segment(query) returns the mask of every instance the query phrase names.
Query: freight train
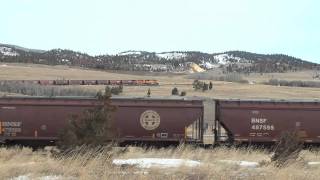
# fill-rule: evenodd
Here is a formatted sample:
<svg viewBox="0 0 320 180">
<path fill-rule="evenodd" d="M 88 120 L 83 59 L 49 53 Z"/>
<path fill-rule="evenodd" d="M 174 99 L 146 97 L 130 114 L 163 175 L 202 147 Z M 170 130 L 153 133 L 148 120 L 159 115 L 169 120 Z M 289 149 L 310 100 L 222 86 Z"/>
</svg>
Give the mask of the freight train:
<svg viewBox="0 0 320 180">
<path fill-rule="evenodd" d="M 145 98 L 111 97 L 111 104 L 117 107 L 114 116 L 115 127 L 117 134 L 116 140 L 120 142 L 132 142 L 189 143 L 204 144 L 204 137 L 209 138 L 209 144 L 213 144 L 229 142 L 236 143 L 273 143 L 278 141 L 282 133 L 286 131 L 297 131 L 302 140 L 306 143 L 320 143 L 319 116 L 320 118 L 320 101 L 289 101 L 257 100 L 226 100 L 216 99 L 206 100 L 194 97 L 176 98 L 155 98 L 149 97 Z M 2 143 L 25 142 L 41 142 L 47 144 L 53 144 L 58 140 L 57 135 L 66 125 L 71 116 L 76 115 L 80 116 L 85 110 L 104 105 L 103 103 L 94 98 L 62 97 L 51 98 L 43 97 L 0 97 L 0 140 Z M 205 101 L 211 101 L 210 105 L 205 107 Z M 205 112 L 210 110 L 212 113 Z"/>
<path fill-rule="evenodd" d="M 113 85 L 140 86 L 155 86 L 159 85 L 158 81 L 156 80 L 0 80 L 0 84 L 7 83 L 23 83 L 30 84 L 49 85 Z"/>
</svg>

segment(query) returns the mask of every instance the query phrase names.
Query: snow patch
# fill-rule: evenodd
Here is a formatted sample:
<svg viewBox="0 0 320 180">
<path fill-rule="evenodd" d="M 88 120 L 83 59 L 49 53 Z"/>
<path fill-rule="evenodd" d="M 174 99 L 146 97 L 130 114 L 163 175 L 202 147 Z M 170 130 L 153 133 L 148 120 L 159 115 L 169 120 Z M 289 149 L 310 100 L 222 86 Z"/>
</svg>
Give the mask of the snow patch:
<svg viewBox="0 0 320 180">
<path fill-rule="evenodd" d="M 36 178 L 38 180 L 59 180 L 72 179 L 76 179 L 74 178 L 68 178 L 58 175 L 60 176 L 54 175 L 50 176 L 44 176 Z M 32 175 L 27 174 L 29 175 L 23 175 L 9 179 L 12 180 L 31 180 L 35 178 L 33 177 L 29 177 Z"/>
<path fill-rule="evenodd" d="M 19 56 L 19 53 L 18 53 L 11 48 L 7 47 L 0 47 L 0 53 L 1 53 L 5 56 Z"/>
<path fill-rule="evenodd" d="M 308 165 L 320 165 L 320 162 L 308 162 Z"/>
<path fill-rule="evenodd" d="M 215 55 L 214 58 L 215 59 L 219 61 L 218 63 L 223 65 L 227 64 L 229 59 L 237 60 L 238 62 L 242 59 L 241 58 L 233 56 L 234 55 L 224 54 L 218 54 L 220 55 Z"/>
<path fill-rule="evenodd" d="M 139 51 L 127 51 L 123 52 L 117 54 L 121 56 L 130 55 L 139 55 L 143 54 Z"/>
<path fill-rule="evenodd" d="M 205 62 L 201 64 L 200 65 L 200 66 L 206 69 L 212 69 L 220 67 L 218 66 L 220 65 L 209 63 L 211 62 Z"/>
<path fill-rule="evenodd" d="M 182 58 L 187 57 L 187 54 L 186 53 L 172 52 L 164 52 L 162 53 L 157 53 L 156 55 L 161 58 L 168 59 L 168 60 L 171 59 L 178 59 Z"/>
<path fill-rule="evenodd" d="M 247 167 L 254 168 L 259 166 L 259 163 L 258 162 L 242 161 L 226 160 L 219 160 L 219 162 L 230 164 L 237 165 L 244 167 Z"/>
<path fill-rule="evenodd" d="M 70 60 L 66 59 L 61 59 L 62 62 L 70 62 Z"/>
<path fill-rule="evenodd" d="M 113 160 L 113 164 L 118 165 L 131 165 L 136 166 L 140 168 L 149 168 L 153 167 L 164 168 L 170 168 L 183 166 L 194 167 L 201 165 L 199 161 L 190 160 L 186 159 L 175 159 L 155 158 L 136 158 L 134 159 L 115 159 Z"/>
</svg>

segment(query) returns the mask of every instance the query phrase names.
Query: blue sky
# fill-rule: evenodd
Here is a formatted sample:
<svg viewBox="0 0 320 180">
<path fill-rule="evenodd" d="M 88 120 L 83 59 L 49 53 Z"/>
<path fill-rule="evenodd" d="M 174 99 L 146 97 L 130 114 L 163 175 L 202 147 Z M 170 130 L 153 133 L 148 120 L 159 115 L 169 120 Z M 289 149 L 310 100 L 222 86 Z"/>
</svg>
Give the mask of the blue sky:
<svg viewBox="0 0 320 180">
<path fill-rule="evenodd" d="M 0 27 L 0 43 L 14 44 L 30 48 L 42 49 L 65 48 L 88 53 L 92 55 L 107 54 L 113 54 L 128 50 L 140 50 L 162 52 L 162 51 L 185 50 L 201 51 L 211 53 L 232 50 L 241 50 L 259 53 L 283 53 L 320 63 L 320 1 L 316 0 L 2 0 L 0 14 L 1 23 Z"/>
</svg>

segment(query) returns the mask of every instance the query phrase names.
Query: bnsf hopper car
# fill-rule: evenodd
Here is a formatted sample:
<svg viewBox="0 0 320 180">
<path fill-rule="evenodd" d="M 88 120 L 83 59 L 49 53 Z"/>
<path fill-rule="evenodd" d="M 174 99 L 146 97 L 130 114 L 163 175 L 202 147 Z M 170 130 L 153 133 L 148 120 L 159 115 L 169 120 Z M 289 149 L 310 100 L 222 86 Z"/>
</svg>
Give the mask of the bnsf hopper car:
<svg viewBox="0 0 320 180">
<path fill-rule="evenodd" d="M 166 99 L 148 99 L 126 98 L 112 98 L 111 103 L 116 106 L 115 117 L 114 121 L 118 136 L 117 139 L 122 142 L 150 141 L 167 142 L 172 142 L 177 143 L 181 141 L 192 142 L 201 142 L 202 138 L 202 123 L 203 107 L 202 102 L 198 100 Z M 31 98 L 5 97 L 0 99 L 0 140 L 3 142 L 52 142 L 56 141 L 58 132 L 65 127 L 68 121 L 72 115 L 81 115 L 86 109 L 90 109 L 98 106 L 102 106 L 101 102 L 95 99 L 84 98 L 80 99 L 76 98 Z"/>
<path fill-rule="evenodd" d="M 320 101 L 280 101 L 258 100 L 218 100 L 216 103 L 216 125 L 215 129 L 216 135 L 216 141 L 228 140 L 234 142 L 263 143 L 268 143 L 277 142 L 284 131 L 296 131 L 303 142 L 308 143 L 320 143 Z"/>
<path fill-rule="evenodd" d="M 281 101 L 259 100 L 213 100 L 209 108 L 204 108 L 203 101 L 198 99 L 166 99 L 144 98 L 118 98 L 112 98 L 111 103 L 117 107 L 115 114 L 115 128 L 118 133 L 117 139 L 122 142 L 182 142 L 190 142 L 203 143 L 204 132 L 210 132 L 211 128 L 205 131 L 206 124 L 209 118 L 213 126 L 212 131 L 213 135 L 212 139 L 212 143 L 223 143 L 227 142 L 236 143 L 273 143 L 279 141 L 282 133 L 286 131 L 296 131 L 304 143 L 320 143 L 320 133 L 319 129 L 320 105 L 320 101 Z M 97 99 L 83 98 L 32 98 L 4 97 L 0 99 L 0 141 L 4 142 L 27 141 L 56 141 L 58 132 L 63 129 L 72 115 L 81 115 L 86 109 L 90 109 L 102 105 Z M 211 109 L 214 113 L 205 119 L 203 117 L 204 109 Z"/>
</svg>

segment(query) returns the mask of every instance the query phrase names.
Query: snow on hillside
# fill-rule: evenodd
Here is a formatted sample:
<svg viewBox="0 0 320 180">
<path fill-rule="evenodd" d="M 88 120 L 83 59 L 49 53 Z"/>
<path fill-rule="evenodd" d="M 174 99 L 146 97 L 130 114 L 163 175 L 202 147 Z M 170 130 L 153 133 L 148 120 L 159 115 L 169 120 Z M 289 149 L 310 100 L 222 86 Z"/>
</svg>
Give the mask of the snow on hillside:
<svg viewBox="0 0 320 180">
<path fill-rule="evenodd" d="M 117 54 L 121 56 L 130 55 L 141 55 L 142 54 L 141 51 L 127 51 L 123 52 Z"/>
<path fill-rule="evenodd" d="M 209 62 L 202 62 L 204 63 L 200 64 L 200 66 L 206 69 L 211 69 L 220 67 L 219 66 L 219 64 L 213 64 Z"/>
<path fill-rule="evenodd" d="M 19 56 L 19 53 L 18 53 L 11 48 L 7 47 L 0 47 L 0 53 L 1 53 L 5 56 Z"/>
<path fill-rule="evenodd" d="M 220 55 L 215 55 L 214 57 L 217 61 L 218 59 L 218 63 L 223 65 L 227 64 L 229 59 L 233 59 L 238 61 L 238 62 L 242 59 L 238 57 L 234 57 L 233 55 L 225 54 L 218 54 Z"/>
<path fill-rule="evenodd" d="M 61 62 L 70 62 L 70 60 L 66 59 L 61 59 Z"/>
<path fill-rule="evenodd" d="M 172 52 L 164 52 L 160 53 L 157 53 L 157 56 L 161 58 L 168 59 L 177 59 L 186 57 L 187 55 L 186 53 Z"/>
</svg>

